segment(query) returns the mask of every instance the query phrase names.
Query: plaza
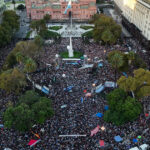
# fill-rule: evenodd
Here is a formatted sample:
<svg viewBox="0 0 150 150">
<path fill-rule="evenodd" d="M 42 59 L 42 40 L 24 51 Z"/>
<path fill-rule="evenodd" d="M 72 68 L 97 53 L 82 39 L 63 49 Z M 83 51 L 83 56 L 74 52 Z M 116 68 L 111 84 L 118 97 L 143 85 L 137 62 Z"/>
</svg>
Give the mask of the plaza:
<svg viewBox="0 0 150 150">
<path fill-rule="evenodd" d="M 97 150 L 101 149 L 108 150 L 143 150 L 148 150 L 150 145 L 150 97 L 149 93 L 150 75 L 150 64 L 149 51 L 126 30 L 121 23 L 121 17 L 116 13 L 114 9 L 108 9 L 104 8 L 104 14 L 95 14 L 95 21 L 89 20 L 93 23 L 77 23 L 66 15 L 67 23 L 58 23 L 46 22 L 43 18 L 44 13 L 34 16 L 35 7 L 40 10 L 41 4 L 44 8 L 54 6 L 50 3 L 46 4 L 45 0 L 40 3 L 34 4 L 31 13 L 27 4 L 27 12 L 28 18 L 31 14 L 32 21 L 27 20 L 25 12 L 20 13 L 20 20 L 17 18 L 20 22 L 21 30 L 12 39 L 10 43 L 0 48 L 0 130 L 0 150 L 91 150 Z M 30 36 L 25 38 L 25 31 L 31 32 Z M 59 19 L 58 16 L 53 14 L 54 19 Z M 11 19 L 13 23 L 14 13 Z M 58 6 L 53 8 L 58 10 Z M 72 2 L 76 6 L 75 1 Z M 49 32 L 50 36 L 46 36 Z M 66 7 L 66 2 L 63 2 Z"/>
</svg>

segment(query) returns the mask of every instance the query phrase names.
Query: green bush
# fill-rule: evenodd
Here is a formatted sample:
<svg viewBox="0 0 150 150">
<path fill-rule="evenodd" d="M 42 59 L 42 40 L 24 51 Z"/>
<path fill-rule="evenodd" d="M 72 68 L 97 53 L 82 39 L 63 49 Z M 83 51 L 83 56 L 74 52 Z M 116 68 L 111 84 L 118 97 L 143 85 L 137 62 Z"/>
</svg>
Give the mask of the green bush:
<svg viewBox="0 0 150 150">
<path fill-rule="evenodd" d="M 61 26 L 51 26 L 53 27 L 49 27 L 49 29 L 57 31 L 61 29 L 63 27 Z"/>
<path fill-rule="evenodd" d="M 81 24 L 80 28 L 85 29 L 83 30 L 93 29 L 95 27 L 91 26 L 82 26 Z"/>
<path fill-rule="evenodd" d="M 50 99 L 47 99 L 49 98 L 39 96 L 36 92 L 32 91 L 27 91 L 26 93 L 19 98 L 19 101 L 17 105 L 13 107 L 12 106 L 7 108 L 7 110 L 5 111 L 3 116 L 4 122 L 5 127 L 10 128 L 14 128 L 20 131 L 26 131 L 30 129 L 34 124 L 40 123 L 40 124 L 44 123 L 47 118 L 51 117 L 54 113 L 52 108 Z"/>
<path fill-rule="evenodd" d="M 29 31 L 29 33 L 28 31 L 25 38 L 28 39 L 29 39 L 32 32 L 33 31 Z"/>
<path fill-rule="evenodd" d="M 83 56 L 83 53 L 82 52 L 74 51 L 74 57 L 71 58 L 79 58 Z M 67 51 L 65 52 L 60 53 L 60 56 L 63 58 L 69 58 L 69 55 Z"/>
<path fill-rule="evenodd" d="M 139 115 L 141 113 L 142 107 L 140 102 L 139 102 L 135 99 L 127 95 L 123 90 L 119 89 L 115 89 L 115 90 L 108 94 L 107 97 L 108 102 L 109 106 L 109 110 L 107 110 L 104 114 L 104 119 L 106 122 L 110 122 L 116 125 L 121 125 L 126 123 L 130 121 L 134 121 Z"/>
<path fill-rule="evenodd" d="M 142 58 L 141 59 L 139 55 L 135 54 L 135 59 L 133 61 L 133 66 L 137 68 L 141 68 L 146 69 L 147 67 L 147 66 L 143 59 Z"/>
<path fill-rule="evenodd" d="M 84 39 L 84 37 L 90 39 L 94 38 L 93 37 L 93 30 L 86 32 L 82 34 L 82 38 Z"/>
<path fill-rule="evenodd" d="M 47 40 L 48 39 L 56 39 L 61 37 L 61 35 L 55 32 L 47 30 L 43 30 L 42 31 L 41 30 L 39 34 L 43 39 Z"/>
<path fill-rule="evenodd" d="M 5 62 L 3 66 L 3 69 L 6 70 L 14 67 L 17 63 L 16 56 L 15 57 L 14 53 L 11 52 L 7 57 Z"/>
</svg>

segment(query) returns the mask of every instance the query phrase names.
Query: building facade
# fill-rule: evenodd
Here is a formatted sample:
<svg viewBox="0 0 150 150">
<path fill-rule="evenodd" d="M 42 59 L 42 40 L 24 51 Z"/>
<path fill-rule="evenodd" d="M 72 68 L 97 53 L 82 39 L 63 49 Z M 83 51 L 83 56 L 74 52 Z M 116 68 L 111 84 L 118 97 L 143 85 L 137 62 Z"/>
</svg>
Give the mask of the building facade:
<svg viewBox="0 0 150 150">
<path fill-rule="evenodd" d="M 68 10 L 67 14 L 64 14 L 64 12 L 67 6 L 68 2 L 68 0 L 25 0 L 26 2 L 27 16 L 34 20 L 35 19 L 41 19 L 47 14 L 49 14 L 51 17 L 51 19 L 58 20 L 63 20 L 68 19 L 69 13 L 70 11 L 73 19 L 82 20 L 87 20 L 91 18 L 96 12 L 97 11 L 96 6 L 96 0 L 72 0 L 72 8 Z"/>
<path fill-rule="evenodd" d="M 150 45 L 149 42 L 150 44 L 150 0 L 114 0 L 116 5 L 118 6 L 121 11 L 122 19 L 123 26 L 124 24 L 130 32 L 141 41 L 144 43 L 147 43 L 147 45 Z M 121 5 L 123 6 L 120 6 Z"/>
</svg>

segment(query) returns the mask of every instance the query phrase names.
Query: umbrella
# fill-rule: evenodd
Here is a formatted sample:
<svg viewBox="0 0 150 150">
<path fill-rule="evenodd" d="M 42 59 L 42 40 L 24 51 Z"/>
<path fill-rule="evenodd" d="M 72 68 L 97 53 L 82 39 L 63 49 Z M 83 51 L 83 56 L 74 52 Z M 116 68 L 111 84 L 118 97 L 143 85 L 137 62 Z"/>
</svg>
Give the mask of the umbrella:
<svg viewBox="0 0 150 150">
<path fill-rule="evenodd" d="M 104 107 L 104 110 L 108 110 L 109 108 L 106 104 Z"/>
<path fill-rule="evenodd" d="M 137 143 L 139 141 L 137 139 L 133 139 L 133 143 Z"/>
<path fill-rule="evenodd" d="M 147 113 L 145 113 L 145 117 L 148 117 L 150 115 Z"/>
<path fill-rule="evenodd" d="M 100 140 L 99 143 L 102 148 L 104 145 L 104 140 Z"/>
<path fill-rule="evenodd" d="M 97 113 L 96 116 L 100 118 L 104 115 L 101 113 Z"/>
<path fill-rule="evenodd" d="M 121 142 L 123 139 L 118 135 L 119 136 L 115 136 L 114 138 L 116 142 Z"/>
</svg>

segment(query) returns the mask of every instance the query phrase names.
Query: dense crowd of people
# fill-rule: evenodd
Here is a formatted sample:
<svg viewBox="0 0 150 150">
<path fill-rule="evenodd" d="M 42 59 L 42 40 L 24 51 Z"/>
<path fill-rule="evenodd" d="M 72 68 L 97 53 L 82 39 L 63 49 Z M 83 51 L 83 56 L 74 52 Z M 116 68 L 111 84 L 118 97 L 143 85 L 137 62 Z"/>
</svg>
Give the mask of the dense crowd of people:
<svg viewBox="0 0 150 150">
<path fill-rule="evenodd" d="M 96 72 L 93 73 L 91 68 L 83 69 L 79 69 L 82 65 L 84 61 L 78 61 L 79 65 L 66 64 L 66 61 L 60 60 L 56 67 L 55 59 L 55 55 L 67 49 L 67 45 L 69 45 L 69 39 L 63 38 L 60 43 L 45 46 L 44 51 L 41 53 L 39 63 L 39 71 L 28 75 L 36 83 L 42 86 L 47 86 L 51 92 L 47 95 L 52 101 L 55 114 L 52 118 L 48 119 L 43 125 L 34 125 L 30 131 L 23 133 L 21 133 L 13 129 L 2 128 L 0 132 L 0 149 L 9 148 L 13 150 L 26 150 L 31 149 L 27 143 L 32 139 L 38 139 L 33 133 L 39 134 L 41 141 L 32 148 L 36 150 L 96 150 L 100 149 L 99 140 L 104 140 L 105 145 L 102 149 L 111 150 L 127 150 L 134 146 L 138 146 L 145 143 L 150 145 L 149 117 L 145 117 L 144 112 L 148 113 L 150 104 L 149 97 L 145 97 L 142 102 L 145 109 L 137 120 L 133 121 L 121 126 L 116 126 L 110 123 L 104 122 L 103 118 L 96 117 L 95 114 L 99 112 L 103 114 L 105 112 L 104 108 L 107 104 L 105 97 L 101 94 L 94 94 L 95 87 L 92 86 L 93 82 L 97 85 L 102 84 L 106 81 L 114 81 L 114 71 L 107 62 L 106 57 L 109 52 L 116 49 L 125 52 L 129 52 L 129 46 L 143 57 L 148 64 L 149 60 L 146 53 L 142 52 L 143 48 L 132 39 L 126 39 L 122 45 L 106 46 L 99 45 L 93 42 L 89 44 L 86 44 L 82 42 L 81 38 L 77 38 L 73 39 L 73 50 L 84 52 L 87 55 L 89 64 L 93 64 L 96 59 L 103 61 L 103 67 L 99 67 Z M 2 114 L 8 105 L 8 102 L 14 102 L 19 98 L 13 94 L 8 94 L 4 91 L 0 89 L 0 124 L 3 124 Z M 99 125 L 101 127 L 105 127 L 105 130 L 101 130 L 95 135 L 90 137 L 91 131 Z M 73 135 L 75 134 L 87 135 L 84 137 L 61 137 L 58 135 Z M 118 135 L 123 138 L 123 142 L 115 142 L 114 137 Z M 137 143 L 132 142 L 136 137 L 141 136 Z M 86 97 L 85 93 L 92 93 L 92 97 Z M 104 95 L 112 89 L 106 89 L 103 93 Z M 72 89 L 67 91 L 63 89 L 72 86 Z M 123 74 L 118 74 L 118 78 Z M 81 97 L 84 100 L 81 102 Z M 40 91 L 36 90 L 37 92 L 41 93 Z M 57 68 L 58 64 L 60 68 Z"/>
</svg>

